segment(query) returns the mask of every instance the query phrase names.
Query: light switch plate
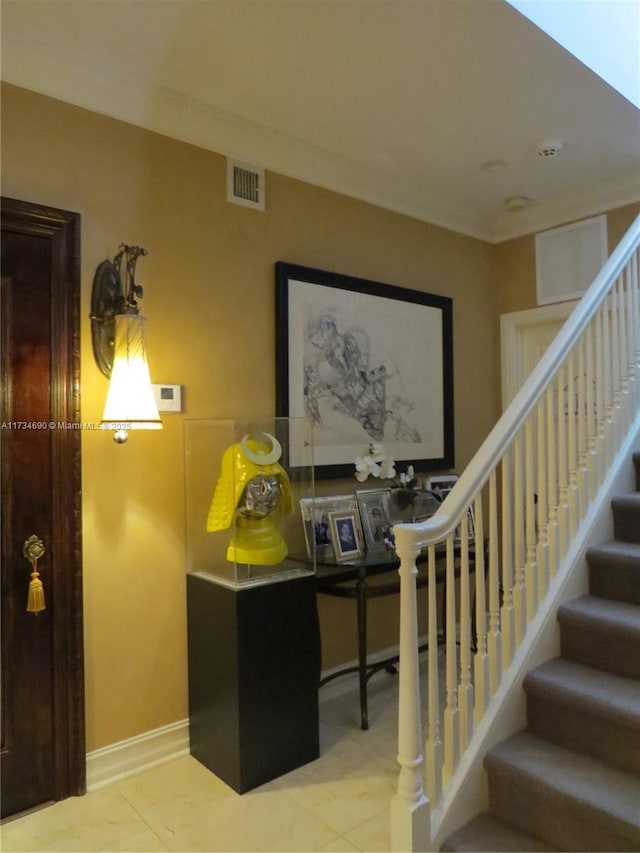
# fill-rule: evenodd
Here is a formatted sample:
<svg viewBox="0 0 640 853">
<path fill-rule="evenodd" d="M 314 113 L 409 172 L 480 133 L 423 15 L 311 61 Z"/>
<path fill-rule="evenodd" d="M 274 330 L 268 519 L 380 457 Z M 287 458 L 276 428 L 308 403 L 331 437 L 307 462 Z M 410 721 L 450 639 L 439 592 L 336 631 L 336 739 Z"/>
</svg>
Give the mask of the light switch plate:
<svg viewBox="0 0 640 853">
<path fill-rule="evenodd" d="M 152 385 L 159 412 L 182 412 L 181 393 L 182 385 L 164 384 L 154 384 Z"/>
</svg>

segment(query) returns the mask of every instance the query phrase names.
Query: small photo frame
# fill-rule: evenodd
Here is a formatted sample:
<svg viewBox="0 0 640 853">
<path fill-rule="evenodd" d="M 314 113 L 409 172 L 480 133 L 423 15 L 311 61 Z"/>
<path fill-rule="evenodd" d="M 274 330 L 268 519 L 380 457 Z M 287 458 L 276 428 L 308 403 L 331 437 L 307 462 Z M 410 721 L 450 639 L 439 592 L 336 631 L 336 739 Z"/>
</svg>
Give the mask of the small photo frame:
<svg viewBox="0 0 640 853">
<path fill-rule="evenodd" d="M 362 558 L 364 554 L 364 547 L 360 533 L 357 512 L 350 510 L 349 511 L 335 512 L 330 512 L 330 523 L 334 550 L 337 562 L 343 562 Z"/>
<path fill-rule="evenodd" d="M 430 476 L 425 482 L 425 490 L 434 493 L 442 502 L 452 489 L 459 478 L 455 473 L 450 475 Z"/>
<path fill-rule="evenodd" d="M 356 496 L 364 533 L 364 539 L 367 551 L 370 555 L 379 556 L 395 550 L 395 540 L 389 507 L 390 489 L 357 490 Z"/>
<path fill-rule="evenodd" d="M 357 502 L 354 494 L 347 494 L 300 499 L 300 506 L 307 553 L 311 560 L 315 556 L 317 563 L 335 563 L 337 558 L 333 543 L 333 536 L 331 526 L 331 514 L 336 513 L 355 513 L 356 525 L 356 533 L 362 543 L 362 531 L 359 523 Z"/>
<path fill-rule="evenodd" d="M 458 475 L 442 475 L 428 478 L 425 482 L 425 489 L 434 494 L 438 497 L 440 501 L 444 500 L 452 489 L 459 478 Z M 475 543 L 475 520 L 473 506 L 469 506 L 466 514 L 467 538 L 468 544 Z M 454 543 L 458 545 L 461 543 L 461 524 L 456 529 L 454 536 Z"/>
</svg>

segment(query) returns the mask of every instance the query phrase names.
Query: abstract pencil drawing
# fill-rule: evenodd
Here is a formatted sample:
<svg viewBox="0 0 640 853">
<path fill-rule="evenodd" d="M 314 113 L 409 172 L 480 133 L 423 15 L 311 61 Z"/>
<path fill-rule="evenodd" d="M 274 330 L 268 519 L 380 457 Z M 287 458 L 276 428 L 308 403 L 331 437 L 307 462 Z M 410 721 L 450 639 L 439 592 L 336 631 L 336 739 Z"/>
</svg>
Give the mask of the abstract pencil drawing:
<svg viewBox="0 0 640 853">
<path fill-rule="evenodd" d="M 327 411 L 339 414 L 357 423 L 371 439 L 376 441 L 391 440 L 413 443 L 421 442 L 420 432 L 410 418 L 415 403 L 405 394 L 402 373 L 385 347 L 375 346 L 368 332 L 361 325 L 341 323 L 334 308 L 324 305 L 313 308 L 309 313 L 303 350 L 304 396 L 305 412 L 316 428 L 325 425 Z"/>
</svg>

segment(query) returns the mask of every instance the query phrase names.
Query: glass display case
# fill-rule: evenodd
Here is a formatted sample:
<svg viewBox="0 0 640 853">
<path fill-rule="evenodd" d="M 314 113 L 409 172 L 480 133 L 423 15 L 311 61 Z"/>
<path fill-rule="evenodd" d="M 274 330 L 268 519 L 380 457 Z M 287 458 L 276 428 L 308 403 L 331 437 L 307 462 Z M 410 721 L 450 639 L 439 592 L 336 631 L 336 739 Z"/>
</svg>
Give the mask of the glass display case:
<svg viewBox="0 0 640 853">
<path fill-rule="evenodd" d="M 240 794 L 319 757 L 318 685 L 320 674 L 320 638 L 316 602 L 316 581 L 313 558 L 307 558 L 299 509 L 300 501 L 313 500 L 313 448 L 311 428 L 303 419 L 274 418 L 262 420 L 185 420 L 188 680 L 190 754 Z"/>
<path fill-rule="evenodd" d="M 242 420 L 185 419 L 185 466 L 186 558 L 188 573 L 205 573 L 210 579 L 233 588 L 271 583 L 314 572 L 314 557 L 308 557 L 299 509 L 301 500 L 312 501 L 314 496 L 312 427 L 304 418 L 273 418 Z"/>
</svg>

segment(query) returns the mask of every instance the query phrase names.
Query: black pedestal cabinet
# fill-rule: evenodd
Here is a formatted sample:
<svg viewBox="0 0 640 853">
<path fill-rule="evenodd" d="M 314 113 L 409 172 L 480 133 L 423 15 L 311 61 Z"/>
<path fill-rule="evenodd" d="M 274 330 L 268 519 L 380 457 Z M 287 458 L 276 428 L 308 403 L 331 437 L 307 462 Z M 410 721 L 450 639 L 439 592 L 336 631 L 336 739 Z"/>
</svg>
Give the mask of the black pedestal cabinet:
<svg viewBox="0 0 640 853">
<path fill-rule="evenodd" d="M 190 747 L 192 755 L 237 792 L 245 792 L 317 758 L 319 754 L 318 686 L 320 671 L 320 638 L 316 604 L 315 576 L 309 574 L 262 585 L 231 588 L 202 573 L 187 574 Z"/>
</svg>

